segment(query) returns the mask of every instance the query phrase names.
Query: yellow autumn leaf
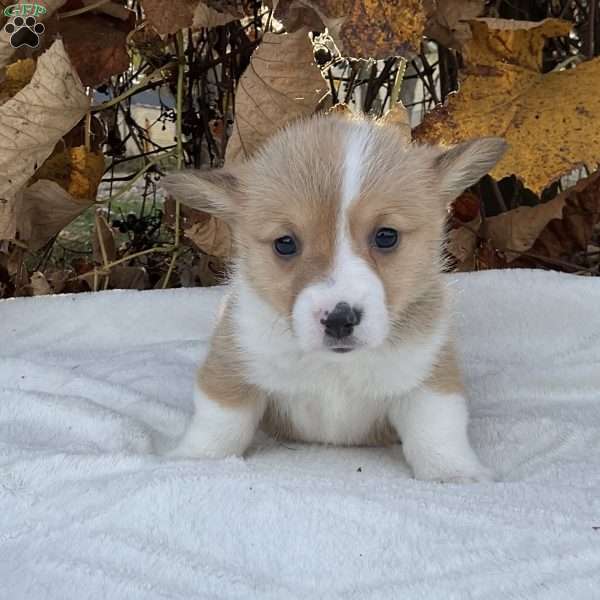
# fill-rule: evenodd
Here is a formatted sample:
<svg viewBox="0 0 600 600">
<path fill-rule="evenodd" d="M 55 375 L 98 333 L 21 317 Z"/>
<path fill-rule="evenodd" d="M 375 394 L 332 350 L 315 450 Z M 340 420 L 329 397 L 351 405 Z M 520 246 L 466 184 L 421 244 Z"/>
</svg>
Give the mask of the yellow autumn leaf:
<svg viewBox="0 0 600 600">
<path fill-rule="evenodd" d="M 81 199 L 94 199 L 99 184 L 104 171 L 105 164 L 104 157 L 101 152 L 96 153 L 86 149 L 84 145 L 72 148 L 56 149 L 37 171 L 32 181 L 43 179 L 55 181 L 73 197 Z"/>
<path fill-rule="evenodd" d="M 6 67 L 4 80 L 0 85 L 0 103 L 1 103 L 12 97 L 29 83 L 35 71 L 36 63 L 34 59 L 29 58 L 18 60 Z"/>
<path fill-rule="evenodd" d="M 419 52 L 426 19 L 422 0 L 388 0 L 384 3 L 379 0 L 279 0 L 274 15 L 293 31 L 301 21 L 305 27 L 314 29 L 319 20 L 326 28 L 344 55 L 360 58 L 384 58 L 392 56 L 411 56 Z"/>
<path fill-rule="evenodd" d="M 541 74 L 543 44 L 547 38 L 568 35 L 571 25 L 556 18 L 534 23 L 488 19 L 470 20 L 473 37 L 464 47 L 465 68 L 458 92 L 450 95 L 445 105 L 432 110 L 414 132 L 416 140 L 434 143 L 454 144 L 477 136 L 502 136 L 509 142 L 509 150 L 491 173 L 496 179 L 515 174 L 536 194 L 578 165 L 586 164 L 593 170 L 600 160 L 600 57 L 571 69 Z"/>
</svg>

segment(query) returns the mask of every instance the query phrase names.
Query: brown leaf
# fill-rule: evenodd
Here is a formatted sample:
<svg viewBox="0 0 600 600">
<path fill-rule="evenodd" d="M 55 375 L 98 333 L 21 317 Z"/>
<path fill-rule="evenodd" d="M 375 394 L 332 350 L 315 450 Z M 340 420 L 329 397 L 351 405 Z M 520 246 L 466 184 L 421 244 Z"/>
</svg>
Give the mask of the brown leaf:
<svg viewBox="0 0 600 600">
<path fill-rule="evenodd" d="M 39 271 L 35 271 L 31 276 L 30 281 L 30 285 L 33 296 L 48 295 L 53 293 L 53 290 L 51 286 L 43 273 Z"/>
<path fill-rule="evenodd" d="M 321 31 L 324 27 L 324 23 L 319 14 L 319 9 L 311 7 L 310 3 L 305 2 L 301 0 L 279 0 L 274 13 L 275 18 L 283 23 L 287 32 L 292 33 L 304 28 L 313 31 Z"/>
<path fill-rule="evenodd" d="M 490 240 L 496 249 L 505 252 L 509 262 L 519 256 L 518 252 L 525 252 L 531 248 L 540 234 L 551 220 L 562 218 L 564 201 L 558 197 L 550 201 L 536 206 L 522 206 L 517 208 L 486 219 L 483 233 L 484 237 Z"/>
<path fill-rule="evenodd" d="M 73 197 L 55 182 L 47 180 L 39 180 L 21 192 L 22 197 L 18 209 L 18 227 L 21 239 L 26 240 L 29 250 L 34 251 L 42 247 L 87 208 L 94 203 L 90 200 L 84 200 Z"/>
<path fill-rule="evenodd" d="M 115 238 L 115 231 L 108 223 L 105 217 L 97 212 L 95 216 L 94 233 L 92 239 L 93 256 L 96 263 L 104 264 L 116 260 L 117 256 L 117 250 Z"/>
<path fill-rule="evenodd" d="M 109 287 L 113 289 L 131 289 L 144 290 L 149 288 L 149 277 L 145 268 L 141 267 L 119 266 L 112 268 L 110 272 Z"/>
<path fill-rule="evenodd" d="M 428 37 L 447 47 L 460 50 L 466 42 L 472 39 L 471 29 L 466 21 L 476 18 L 483 13 L 485 6 L 485 0 L 425 0 L 424 3 L 427 20 L 424 34 Z"/>
<path fill-rule="evenodd" d="M 329 114 L 343 115 L 346 116 L 351 117 L 353 113 L 348 104 L 344 103 L 337 103 L 329 108 L 326 112 Z"/>
<path fill-rule="evenodd" d="M 325 25 L 344 55 L 362 58 L 385 58 L 391 56 L 412 56 L 419 51 L 425 23 L 425 16 L 422 0 L 389 0 L 385 2 L 378 0 L 280 0 L 275 11 L 275 17 L 283 21 L 286 26 L 288 20 L 292 27 L 297 27 L 300 18 L 306 27 L 314 30 L 317 17 L 321 22 L 321 28 Z M 307 7 L 312 9 L 312 13 L 306 11 Z"/>
<path fill-rule="evenodd" d="M 59 23 L 59 33 L 63 37 L 65 47 L 71 61 L 84 85 L 95 86 L 105 82 L 111 76 L 124 72 L 129 66 L 130 59 L 127 50 L 126 39 L 134 24 L 134 17 L 132 12 L 132 18 L 125 20 L 111 17 L 107 15 L 88 14 L 61 19 Z"/>
<path fill-rule="evenodd" d="M 205 213 L 201 213 L 203 218 L 202 221 L 194 223 L 192 226 L 184 230 L 184 235 L 192 241 L 200 250 L 209 255 L 217 257 L 228 257 L 231 255 L 232 245 L 231 233 L 229 227 L 225 222 Z"/>
<path fill-rule="evenodd" d="M 480 201 L 477 195 L 470 191 L 464 191 L 454 202 L 451 207 L 450 220 L 451 228 L 448 233 L 446 249 L 456 262 L 455 269 L 459 271 L 470 271 L 475 269 L 475 254 L 480 238 L 480 229 L 482 222 L 480 207 Z"/>
<path fill-rule="evenodd" d="M 507 260 L 511 262 L 521 258 L 520 254 L 510 253 L 511 249 L 537 256 L 553 259 L 569 259 L 577 252 L 585 252 L 592 239 L 594 229 L 600 222 L 600 170 L 587 178 L 579 181 L 577 185 L 549 201 L 534 207 L 521 207 L 486 220 L 486 236 L 497 249 L 506 251 Z"/>
<path fill-rule="evenodd" d="M 17 213 L 15 199 L 18 192 L 50 154 L 61 137 L 81 119 L 88 109 L 90 102 L 84 91 L 83 87 L 66 54 L 61 40 L 57 40 L 38 60 L 36 70 L 29 84 L 0 106 L 0 184 L 0 239 L 11 239 L 15 233 Z"/>
<path fill-rule="evenodd" d="M 250 2 L 232 1 L 222 1 L 208 0 L 203 2 L 198 2 L 194 11 L 192 25 L 195 28 L 210 28 L 225 25 L 230 22 L 243 18 L 246 14 L 250 14 L 251 10 Z"/>
<path fill-rule="evenodd" d="M 194 11 L 197 4 L 197 0 L 171 0 L 166 8 L 164 0 L 142 0 L 142 4 L 147 22 L 160 34 L 163 35 L 174 33 L 181 29 L 187 28 L 191 26 L 193 19 Z"/>
<path fill-rule="evenodd" d="M 212 256 L 226 258 L 231 255 L 232 245 L 231 231 L 227 224 L 207 213 L 192 209 L 182 204 L 180 208 L 180 226 L 183 231 L 184 239 L 188 244 L 192 244 L 203 252 Z M 163 223 L 170 227 L 175 228 L 175 200 L 171 197 L 167 197 L 164 204 L 164 216 Z"/>
<path fill-rule="evenodd" d="M 223 259 L 206 255 L 200 255 L 194 258 L 193 264 L 184 266 L 180 270 L 180 279 L 182 287 L 208 286 L 221 285 L 226 279 L 226 261 Z M 162 283 L 160 280 L 156 287 L 160 287 Z"/>
<path fill-rule="evenodd" d="M 452 203 L 451 212 L 452 219 L 461 223 L 466 223 L 471 221 L 480 215 L 481 207 L 481 203 L 479 197 L 474 193 L 468 190 L 464 192 Z"/>
<path fill-rule="evenodd" d="M 294 33 L 284 34 L 265 33 L 262 42 L 251 58 L 250 64 L 240 79 L 236 97 L 234 131 L 226 150 L 226 161 L 247 158 L 272 134 L 286 123 L 301 116 L 313 114 L 320 100 L 327 92 L 327 87 L 313 58 L 312 46 L 305 28 Z"/>
<path fill-rule="evenodd" d="M 447 250 L 450 254 L 457 262 L 456 270 L 461 271 L 469 271 L 474 269 L 474 259 L 479 237 L 478 233 L 482 222 L 481 216 L 477 215 L 474 219 L 450 230 L 447 236 Z"/>
<path fill-rule="evenodd" d="M 143 0 L 142 3 L 147 21 L 161 35 L 171 34 L 186 28 L 216 27 L 242 18 L 246 15 L 252 14 L 252 2 L 248 0 L 170 0 L 167 6 L 163 0 Z"/>
<path fill-rule="evenodd" d="M 586 164 L 595 170 L 600 156 L 600 95 L 597 90 L 600 77 L 600 58 L 585 62 L 572 69 L 544 74 L 540 72 L 544 41 L 550 37 L 568 34 L 572 24 L 555 19 L 532 23 L 485 19 L 471 21 L 474 39 L 466 44 L 464 53 L 466 64 L 459 92 L 449 95 L 446 105 L 429 112 L 421 124 L 413 132 L 419 141 L 450 144 L 481 136 L 501 136 L 509 142 L 509 150 L 490 174 L 498 179 L 515 173 L 528 188 L 537 193 L 578 165 Z"/>
<path fill-rule="evenodd" d="M 45 272 L 44 274 L 46 278 L 52 289 L 53 293 L 58 294 L 62 293 L 65 289 L 67 285 L 68 280 L 73 276 L 73 272 L 71 270 L 51 269 Z"/>
</svg>

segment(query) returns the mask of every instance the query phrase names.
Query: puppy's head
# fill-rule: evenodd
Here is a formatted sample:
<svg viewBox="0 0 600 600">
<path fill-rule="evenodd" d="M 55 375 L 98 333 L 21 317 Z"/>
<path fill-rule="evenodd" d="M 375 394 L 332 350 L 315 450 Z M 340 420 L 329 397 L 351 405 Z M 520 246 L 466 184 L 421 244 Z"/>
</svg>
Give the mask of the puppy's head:
<svg viewBox="0 0 600 600">
<path fill-rule="evenodd" d="M 231 168 L 204 172 L 187 171 L 167 177 L 164 185 L 180 201 L 226 220 L 235 234 L 239 273 L 280 316 L 287 318 L 302 350 L 343 353 L 361 348 L 378 347 L 393 335 L 394 324 L 400 322 L 408 309 L 414 311 L 422 297 L 439 281 L 441 238 L 448 204 L 491 169 L 507 147 L 500 138 L 486 138 L 464 143 L 447 150 L 428 146 L 408 146 L 397 130 L 368 121 L 329 116 L 296 122 L 273 136 L 253 159 Z"/>
</svg>

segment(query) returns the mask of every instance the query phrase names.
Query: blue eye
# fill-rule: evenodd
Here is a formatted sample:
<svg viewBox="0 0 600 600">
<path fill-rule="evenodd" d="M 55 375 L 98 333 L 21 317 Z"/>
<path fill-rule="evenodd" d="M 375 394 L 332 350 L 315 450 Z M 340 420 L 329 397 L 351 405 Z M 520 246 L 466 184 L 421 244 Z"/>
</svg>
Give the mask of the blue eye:
<svg viewBox="0 0 600 600">
<path fill-rule="evenodd" d="M 377 230 L 375 235 L 374 242 L 376 247 L 383 250 L 390 250 L 394 248 L 398 243 L 399 239 L 399 233 L 395 229 L 389 228 L 381 228 Z"/>
<path fill-rule="evenodd" d="M 296 242 L 292 236 L 286 235 L 275 240 L 273 244 L 274 249 L 277 254 L 281 256 L 287 257 L 295 255 L 298 251 Z"/>
</svg>

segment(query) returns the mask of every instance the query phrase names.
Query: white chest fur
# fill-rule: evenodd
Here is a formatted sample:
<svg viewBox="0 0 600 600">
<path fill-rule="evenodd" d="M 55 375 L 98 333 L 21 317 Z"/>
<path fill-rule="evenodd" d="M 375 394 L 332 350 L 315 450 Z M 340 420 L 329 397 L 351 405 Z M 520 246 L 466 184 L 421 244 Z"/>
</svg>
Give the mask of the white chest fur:
<svg viewBox="0 0 600 600">
<path fill-rule="evenodd" d="M 447 324 L 443 323 L 428 337 L 404 345 L 386 346 L 369 350 L 357 350 L 347 354 L 333 355 L 326 353 L 307 354 L 300 351 L 285 321 L 277 316 L 272 309 L 242 285 L 238 288 L 233 313 L 237 328 L 236 334 L 244 356 L 245 372 L 249 381 L 270 394 L 275 408 L 290 424 L 300 437 L 307 441 L 341 444 L 358 444 L 363 442 L 375 425 L 385 420 L 390 401 L 419 386 L 429 374 L 436 355 L 447 336 Z"/>
</svg>

